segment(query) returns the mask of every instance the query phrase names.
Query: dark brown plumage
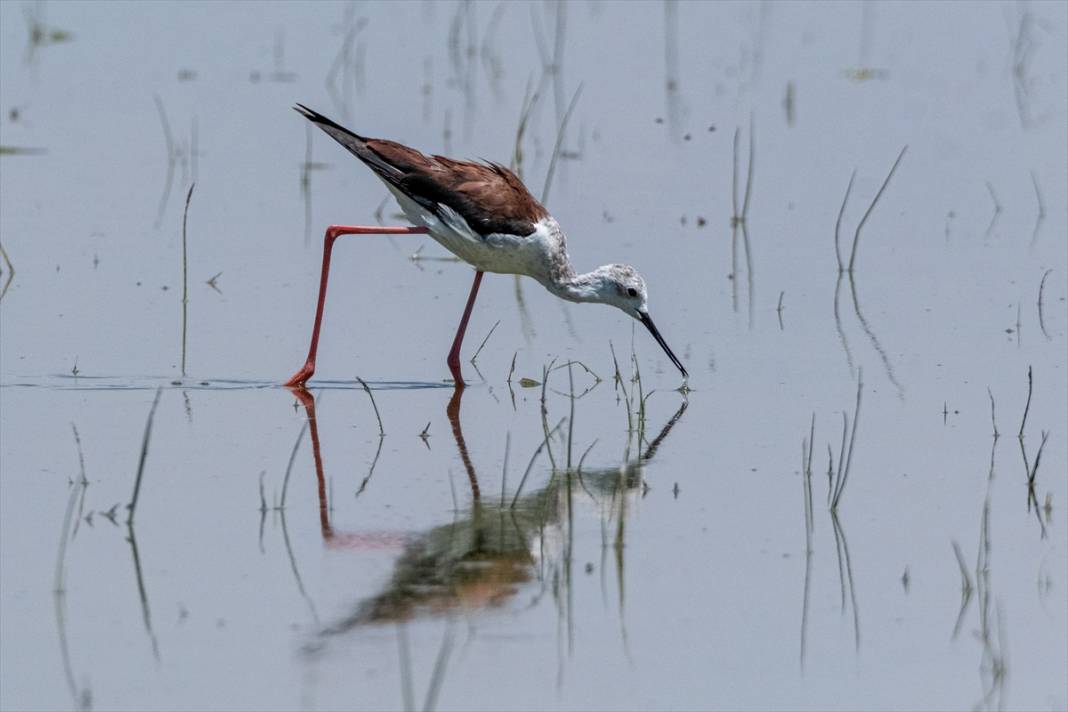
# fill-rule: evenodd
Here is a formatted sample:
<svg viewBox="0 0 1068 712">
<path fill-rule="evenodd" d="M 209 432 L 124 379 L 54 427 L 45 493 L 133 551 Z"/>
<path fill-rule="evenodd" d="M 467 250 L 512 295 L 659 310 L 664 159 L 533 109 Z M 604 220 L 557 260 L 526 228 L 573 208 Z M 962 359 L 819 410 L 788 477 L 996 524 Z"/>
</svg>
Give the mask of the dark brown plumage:
<svg viewBox="0 0 1068 712">
<path fill-rule="evenodd" d="M 536 222 L 548 216 L 548 212 L 529 192 L 517 176 L 501 164 L 464 161 L 436 155 L 428 156 L 416 150 L 393 141 L 362 137 L 299 103 L 295 108 L 367 165 L 389 184 L 437 215 L 441 206 L 446 206 L 461 216 L 475 232 L 483 236 L 495 233 L 527 236 L 534 232 Z"/>
</svg>

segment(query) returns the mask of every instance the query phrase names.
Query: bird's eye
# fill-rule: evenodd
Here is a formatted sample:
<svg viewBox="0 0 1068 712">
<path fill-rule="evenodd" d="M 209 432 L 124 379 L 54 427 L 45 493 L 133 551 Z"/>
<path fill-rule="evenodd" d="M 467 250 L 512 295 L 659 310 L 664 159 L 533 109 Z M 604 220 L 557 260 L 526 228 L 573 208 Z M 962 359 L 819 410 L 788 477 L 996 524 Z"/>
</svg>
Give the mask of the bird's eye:
<svg viewBox="0 0 1068 712">
<path fill-rule="evenodd" d="M 633 288 L 628 288 L 627 290 L 627 294 L 631 297 L 636 297 L 637 295 L 637 291 Z"/>
</svg>

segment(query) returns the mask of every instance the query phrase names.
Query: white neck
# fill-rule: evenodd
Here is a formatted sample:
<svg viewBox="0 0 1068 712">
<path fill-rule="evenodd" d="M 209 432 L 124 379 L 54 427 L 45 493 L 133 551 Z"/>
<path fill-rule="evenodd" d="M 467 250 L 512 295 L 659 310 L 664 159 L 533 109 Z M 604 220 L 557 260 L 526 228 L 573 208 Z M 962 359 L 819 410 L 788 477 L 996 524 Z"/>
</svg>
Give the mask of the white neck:
<svg viewBox="0 0 1068 712">
<path fill-rule="evenodd" d="M 593 302 L 602 303 L 608 301 L 607 292 L 610 288 L 605 279 L 607 266 L 599 268 L 591 272 L 583 274 L 576 274 L 568 264 L 568 273 L 557 274 L 550 284 L 546 285 L 550 291 L 559 297 L 574 302 Z"/>
<path fill-rule="evenodd" d="M 544 256 L 546 262 L 544 271 L 533 275 L 551 292 L 560 298 L 575 302 L 604 302 L 603 291 L 607 286 L 604 279 L 606 266 L 585 274 L 577 274 L 572 265 L 566 249 L 566 239 L 557 222 L 550 217 L 539 222 L 537 228 L 541 234 L 546 249 Z"/>
</svg>

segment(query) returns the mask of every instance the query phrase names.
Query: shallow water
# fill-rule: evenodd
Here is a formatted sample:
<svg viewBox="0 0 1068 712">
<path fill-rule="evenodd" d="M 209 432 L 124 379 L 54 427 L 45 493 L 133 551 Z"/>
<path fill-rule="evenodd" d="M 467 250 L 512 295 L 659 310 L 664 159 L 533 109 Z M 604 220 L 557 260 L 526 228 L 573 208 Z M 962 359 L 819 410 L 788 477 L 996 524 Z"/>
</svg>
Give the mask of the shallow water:
<svg viewBox="0 0 1068 712">
<path fill-rule="evenodd" d="M 1068 565 L 1061 509 L 1068 498 L 1067 134 L 1065 5 L 575 4 L 557 5 L 49 4 L 0 4 L 0 145 L 24 150 L 0 154 L 0 240 L 16 271 L 0 303 L 0 705 L 3 709 L 766 708 L 1063 709 L 1068 703 Z M 524 320 L 511 276 L 485 279 L 464 348 L 469 359 L 498 319 L 459 400 L 443 360 L 470 284 L 470 270 L 419 238 L 347 238 L 336 251 L 317 377 L 302 399 L 276 385 L 303 362 L 326 224 L 371 222 L 387 193 L 365 169 L 288 108 L 298 100 L 360 130 L 438 152 L 509 160 L 526 89 L 543 75 L 540 50 L 561 59 L 542 85 L 523 141 L 523 177 L 540 195 L 562 112 L 581 83 L 548 203 L 568 234 L 571 257 L 582 270 L 613 260 L 637 264 L 650 285 L 652 315 L 691 373 L 689 394 L 656 344 L 614 310 L 559 303 L 533 282 L 523 282 Z M 852 279 L 838 277 L 834 227 L 853 168 L 857 175 L 841 221 L 841 250 L 847 263 L 856 228 L 903 145 L 908 151 L 862 230 Z M 190 207 L 188 376 L 181 376 L 181 207 L 195 178 Z M 731 233 L 734 130 L 739 127 L 738 203 L 743 202 L 751 116 L 755 162 L 745 232 Z M 125 525 L 148 413 L 160 388 L 133 526 Z M 850 462 L 836 516 L 828 511 L 828 460 Z M 814 432 L 809 501 L 801 453 Z M 154 97 L 163 105 L 173 143 L 169 154 Z M 552 371 L 542 398 L 543 366 L 585 363 Z M 630 404 L 615 383 L 612 344 Z M 1021 442 L 1030 367 L 1034 385 Z M 34 45 L 27 17 L 46 29 Z"/>
</svg>

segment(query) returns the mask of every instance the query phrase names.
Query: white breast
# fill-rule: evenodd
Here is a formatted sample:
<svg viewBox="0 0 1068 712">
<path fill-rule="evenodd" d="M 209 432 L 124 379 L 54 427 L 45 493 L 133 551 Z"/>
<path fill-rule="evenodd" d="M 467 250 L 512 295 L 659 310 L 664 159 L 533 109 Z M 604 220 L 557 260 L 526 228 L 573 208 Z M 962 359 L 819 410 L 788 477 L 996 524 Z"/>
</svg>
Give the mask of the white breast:
<svg viewBox="0 0 1068 712">
<path fill-rule="evenodd" d="M 561 235 L 554 219 L 548 217 L 536 223 L 534 232 L 527 236 L 493 233 L 483 236 L 471 228 L 461 215 L 447 206 L 439 206 L 440 217 L 429 211 L 399 191 L 389 186 L 406 216 L 414 224 L 426 227 L 431 237 L 453 254 L 483 272 L 526 275 L 545 283 L 550 274 L 551 254 L 559 247 Z"/>
</svg>

